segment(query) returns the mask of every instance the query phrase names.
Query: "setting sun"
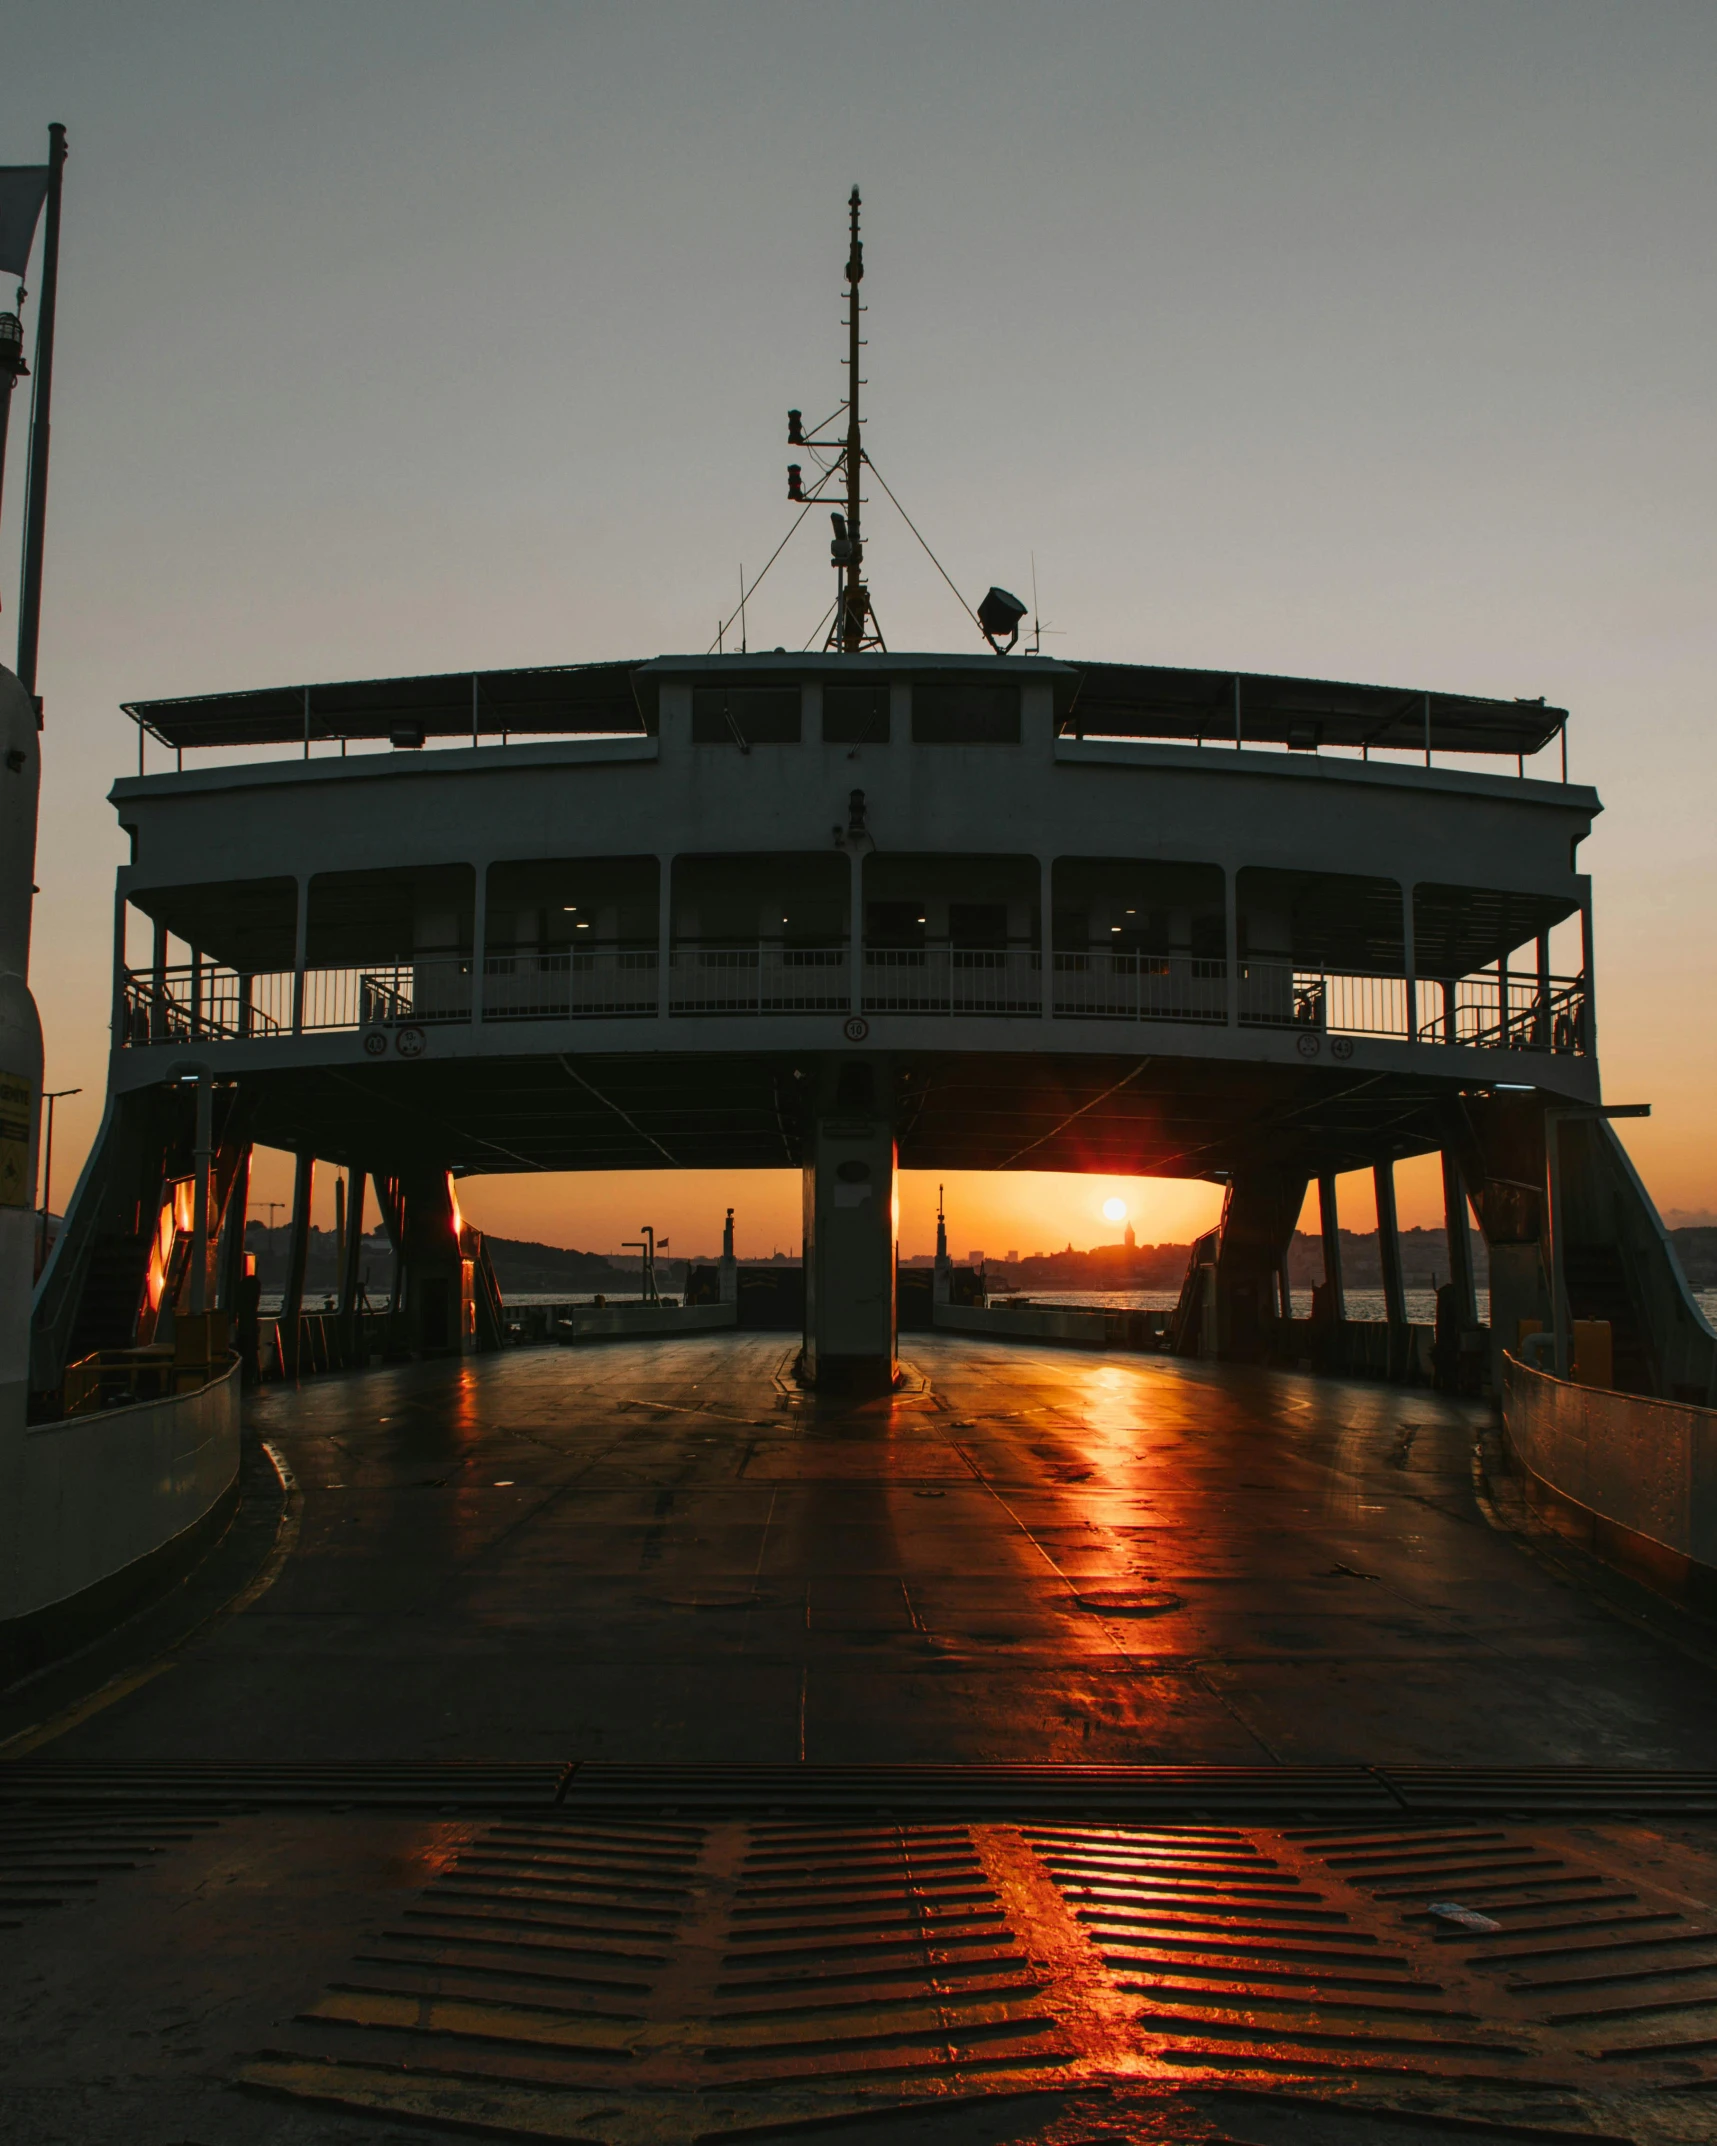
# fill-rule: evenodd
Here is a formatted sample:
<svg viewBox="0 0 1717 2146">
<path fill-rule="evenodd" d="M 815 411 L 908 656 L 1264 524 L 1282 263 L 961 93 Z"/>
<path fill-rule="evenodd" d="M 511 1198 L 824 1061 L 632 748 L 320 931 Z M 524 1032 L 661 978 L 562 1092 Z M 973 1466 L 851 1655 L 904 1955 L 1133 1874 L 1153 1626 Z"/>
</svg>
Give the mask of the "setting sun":
<svg viewBox="0 0 1717 2146">
<path fill-rule="evenodd" d="M 1105 1220 L 1111 1223 L 1121 1223 L 1127 1218 L 1128 1210 L 1126 1202 L 1120 1198 L 1112 1196 L 1104 1201 L 1101 1211 Z"/>
</svg>

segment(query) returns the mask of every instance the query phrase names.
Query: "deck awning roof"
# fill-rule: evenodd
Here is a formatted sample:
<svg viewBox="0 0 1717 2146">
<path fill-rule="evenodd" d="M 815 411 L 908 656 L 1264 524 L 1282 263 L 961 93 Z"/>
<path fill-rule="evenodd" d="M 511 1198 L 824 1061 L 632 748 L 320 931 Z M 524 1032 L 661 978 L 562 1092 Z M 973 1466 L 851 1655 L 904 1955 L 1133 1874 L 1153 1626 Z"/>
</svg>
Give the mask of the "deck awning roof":
<svg viewBox="0 0 1717 2146">
<path fill-rule="evenodd" d="M 1505 700 L 1327 680 L 1099 662 L 1073 664 L 1080 678 L 1060 728 L 1071 735 L 1234 742 L 1237 732 L 1247 745 L 1333 746 L 1530 756 L 1551 741 L 1567 721 L 1567 711 L 1538 701 Z"/>
<path fill-rule="evenodd" d="M 1074 736 L 1233 743 L 1237 733 L 1247 745 L 1305 747 L 1320 745 L 1529 756 L 1550 742 L 1567 721 L 1566 711 L 1536 701 L 1506 700 L 1315 679 L 1061 659 L 1040 667 L 1054 676 L 1058 728 Z M 177 699 L 125 703 L 126 712 L 161 743 L 180 749 L 388 739 L 398 725 L 416 725 L 424 738 L 637 733 L 654 729 L 659 662 L 630 661 L 288 686 Z M 910 674 L 912 657 L 858 658 L 851 665 Z M 973 674 L 992 682 L 999 674 L 997 658 L 973 659 Z M 706 658 L 712 679 L 730 677 L 736 659 Z M 1037 666 L 1016 658 L 1006 674 L 1023 677 Z M 828 659 L 802 659 L 807 676 L 825 671 Z M 947 677 L 946 657 L 937 662 L 937 676 Z"/>
<path fill-rule="evenodd" d="M 636 660 L 607 663 L 285 686 L 179 699 L 125 703 L 125 709 L 151 736 L 174 748 L 251 746 L 344 740 L 387 740 L 397 724 L 416 724 L 426 739 L 477 736 L 642 733 L 654 719 L 654 692 L 635 692 L 633 680 L 643 665 Z"/>
</svg>

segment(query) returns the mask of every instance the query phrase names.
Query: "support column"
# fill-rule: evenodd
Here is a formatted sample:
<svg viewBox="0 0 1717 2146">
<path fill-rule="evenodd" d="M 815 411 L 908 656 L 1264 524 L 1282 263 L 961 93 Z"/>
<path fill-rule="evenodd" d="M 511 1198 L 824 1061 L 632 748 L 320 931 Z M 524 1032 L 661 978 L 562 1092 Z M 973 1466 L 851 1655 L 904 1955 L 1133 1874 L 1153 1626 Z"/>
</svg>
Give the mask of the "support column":
<svg viewBox="0 0 1717 2146">
<path fill-rule="evenodd" d="M 302 1332 L 302 1309 L 308 1257 L 311 1207 L 313 1194 L 315 1162 L 312 1155 L 300 1152 L 296 1161 L 287 1282 L 280 1314 L 281 1353 L 286 1377 L 295 1381 L 299 1375 Z"/>
<path fill-rule="evenodd" d="M 208 1310 L 210 1235 L 210 1179 L 213 1154 L 213 1100 L 211 1079 L 205 1066 L 196 1078 L 192 1245 L 189 1279 L 189 1314 L 200 1321 Z"/>
<path fill-rule="evenodd" d="M 218 1304 L 227 1313 L 230 1327 L 239 1308 L 245 1274 L 245 1235 L 248 1218 L 248 1194 L 252 1162 L 252 1149 L 246 1142 L 236 1163 L 223 1219 L 218 1271 Z"/>
<path fill-rule="evenodd" d="M 465 1257 L 451 1175 L 445 1167 L 431 1166 L 407 1170 L 400 1178 L 405 1264 L 410 1278 L 405 1323 L 407 1346 L 424 1355 L 462 1354 L 476 1348 L 474 1259 Z"/>
<path fill-rule="evenodd" d="M 1334 1173 L 1321 1173 L 1318 1180 L 1320 1225 L 1324 1274 L 1326 1316 L 1337 1326 L 1345 1319 L 1345 1303 L 1340 1251 L 1337 1182 Z"/>
<path fill-rule="evenodd" d="M 803 1169 L 803 1252 L 806 1308 L 802 1376 L 818 1388 L 874 1393 L 892 1391 L 897 1369 L 895 1173 L 896 1156 L 886 1061 L 849 1058 L 825 1062 L 820 1072 L 815 1113 L 808 1128 Z"/>
<path fill-rule="evenodd" d="M 356 1360 L 360 1314 L 361 1260 L 367 1174 L 362 1169 L 349 1169 L 348 1174 L 348 1194 L 346 1204 L 346 1233 L 343 1269 L 340 1277 L 338 1302 L 343 1346 L 348 1361 Z"/>
<path fill-rule="evenodd" d="M 1393 1161 L 1376 1164 L 1373 1171 L 1377 1222 L 1378 1243 L 1387 1320 L 1392 1328 L 1405 1326 L 1407 1322 Z"/>
<path fill-rule="evenodd" d="M 1476 1291 L 1465 1187 L 1458 1162 L 1452 1151 L 1444 1149 L 1441 1157 L 1446 1236 L 1450 1271 L 1449 1279 L 1456 1292 L 1455 1303 L 1462 1329 L 1469 1329 L 1477 1325 Z"/>
</svg>

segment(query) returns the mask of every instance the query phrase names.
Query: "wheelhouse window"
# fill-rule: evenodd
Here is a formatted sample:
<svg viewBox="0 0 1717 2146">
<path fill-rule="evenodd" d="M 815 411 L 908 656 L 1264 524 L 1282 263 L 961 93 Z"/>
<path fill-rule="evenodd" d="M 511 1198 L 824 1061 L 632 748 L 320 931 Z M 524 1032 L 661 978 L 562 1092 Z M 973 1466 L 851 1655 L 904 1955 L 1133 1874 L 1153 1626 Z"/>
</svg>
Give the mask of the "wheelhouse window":
<svg viewBox="0 0 1717 2146">
<path fill-rule="evenodd" d="M 822 738 L 828 744 L 855 745 L 888 743 L 890 736 L 890 688 L 885 682 L 854 686 L 824 686 L 822 694 Z"/>
<path fill-rule="evenodd" d="M 799 687 L 722 685 L 693 688 L 692 700 L 692 739 L 695 744 L 724 744 L 732 746 L 795 744 L 801 741 L 802 695 Z"/>
<path fill-rule="evenodd" d="M 930 682 L 915 684 L 912 690 L 912 738 L 916 744 L 988 745 L 1017 745 L 1020 741 L 1020 691 L 1016 683 Z"/>
</svg>

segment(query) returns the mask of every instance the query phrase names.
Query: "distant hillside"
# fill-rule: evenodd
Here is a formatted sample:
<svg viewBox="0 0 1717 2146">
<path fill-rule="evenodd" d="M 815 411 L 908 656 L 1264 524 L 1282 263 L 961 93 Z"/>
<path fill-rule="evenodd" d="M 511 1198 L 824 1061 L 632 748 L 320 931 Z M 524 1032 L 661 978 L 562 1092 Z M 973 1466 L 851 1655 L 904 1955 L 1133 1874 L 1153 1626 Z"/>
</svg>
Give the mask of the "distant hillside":
<svg viewBox="0 0 1717 2146">
<path fill-rule="evenodd" d="M 485 1241 L 503 1296 L 541 1294 L 635 1293 L 640 1285 L 638 1263 L 617 1264 L 600 1254 L 485 1235 Z M 291 1233 L 286 1224 L 270 1229 L 253 1220 L 246 1229 L 246 1248 L 257 1255 L 259 1277 L 265 1291 L 279 1291 L 286 1283 Z M 335 1233 L 312 1227 L 308 1251 L 306 1294 L 325 1294 L 338 1286 Z M 378 1229 L 363 1236 L 360 1264 L 365 1284 L 373 1292 L 386 1292 L 392 1274 L 392 1253 L 384 1231 Z M 669 1287 L 669 1261 L 658 1262 L 658 1282 Z"/>
</svg>

